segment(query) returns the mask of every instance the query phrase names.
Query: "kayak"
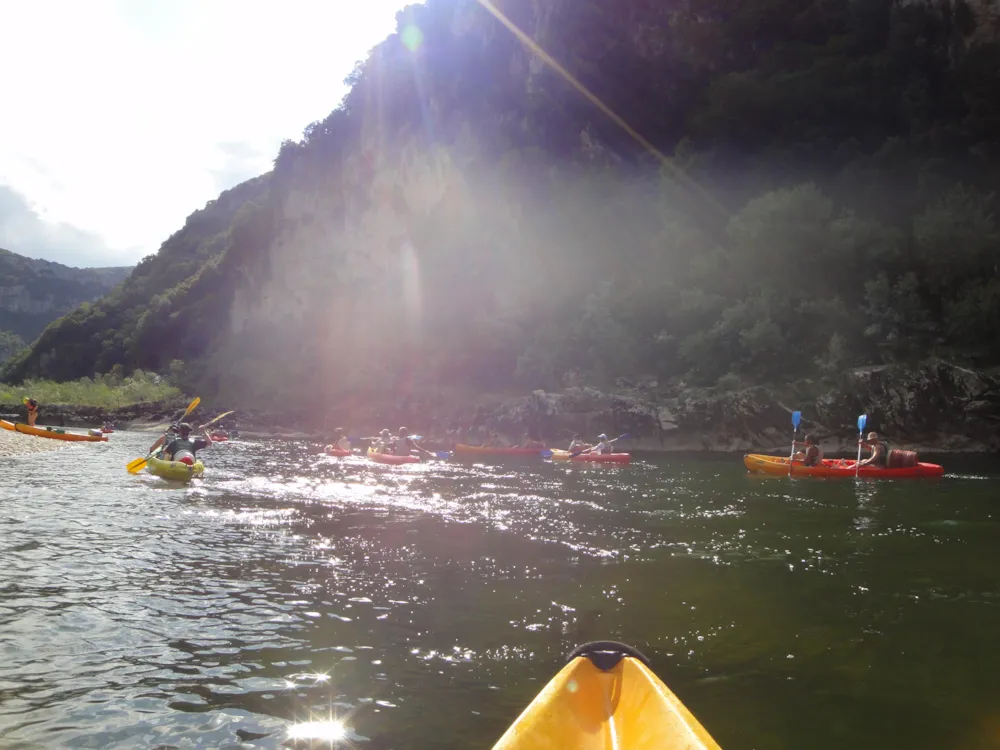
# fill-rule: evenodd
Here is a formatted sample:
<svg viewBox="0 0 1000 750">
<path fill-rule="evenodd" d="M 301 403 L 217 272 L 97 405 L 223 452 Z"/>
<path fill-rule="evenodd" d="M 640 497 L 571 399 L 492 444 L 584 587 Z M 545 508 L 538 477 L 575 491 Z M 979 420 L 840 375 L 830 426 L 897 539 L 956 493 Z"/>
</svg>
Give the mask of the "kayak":
<svg viewBox="0 0 1000 750">
<path fill-rule="evenodd" d="M 586 462 L 604 463 L 621 464 L 629 464 L 631 458 L 630 454 L 624 453 L 600 454 L 586 453 L 571 457 L 570 451 L 552 450 L 552 461 Z"/>
<path fill-rule="evenodd" d="M 542 448 L 512 448 L 479 446 L 475 446 L 460 444 L 456 444 L 453 451 L 457 454 L 482 455 L 507 456 L 534 456 L 539 455 L 546 449 Z"/>
<path fill-rule="evenodd" d="M 104 435 L 89 435 L 67 432 L 61 428 L 49 427 L 32 427 L 26 424 L 20 423 L 15 424 L 4 420 L 0 420 L 0 428 L 41 437 L 78 442 L 107 442 L 108 438 Z"/>
<path fill-rule="evenodd" d="M 325 449 L 325 453 L 330 456 L 343 457 L 352 455 L 352 450 L 345 450 L 329 445 Z"/>
<path fill-rule="evenodd" d="M 895 468 L 880 468 L 868 466 L 861 466 L 858 476 L 868 478 L 884 478 L 937 477 L 942 476 L 944 471 L 942 466 L 934 464 L 917 462 L 914 466 Z M 856 477 L 856 461 L 844 459 L 824 459 L 819 466 L 806 467 L 797 462 L 792 465 L 791 475 L 810 477 Z M 785 476 L 789 475 L 789 458 L 747 453 L 744 458 L 744 464 L 750 472 Z"/>
<path fill-rule="evenodd" d="M 221 435 L 211 434 L 210 436 L 213 442 L 221 442 L 228 441 L 229 437 L 226 435 Z"/>
<path fill-rule="evenodd" d="M 110 434 L 114 432 L 114 428 L 101 428 L 101 432 L 105 434 Z"/>
<path fill-rule="evenodd" d="M 419 463 L 420 459 L 414 456 L 399 456 L 392 454 L 380 453 L 376 452 L 369 448 L 367 454 L 368 458 L 373 461 L 379 463 L 395 465 L 415 463 Z"/>
<path fill-rule="evenodd" d="M 148 458 L 147 471 L 151 474 L 171 481 L 188 481 L 195 477 L 203 475 L 205 466 L 200 460 L 191 465 L 178 461 L 167 461 L 154 457 Z"/>
<path fill-rule="evenodd" d="M 694 716 L 651 670 L 648 659 L 638 651 L 626 645 L 612 642 L 595 642 L 578 647 L 569 655 L 569 663 L 551 679 L 494 746 L 493 750 L 551 750 L 566 748 L 578 750 L 722 750 Z"/>
</svg>

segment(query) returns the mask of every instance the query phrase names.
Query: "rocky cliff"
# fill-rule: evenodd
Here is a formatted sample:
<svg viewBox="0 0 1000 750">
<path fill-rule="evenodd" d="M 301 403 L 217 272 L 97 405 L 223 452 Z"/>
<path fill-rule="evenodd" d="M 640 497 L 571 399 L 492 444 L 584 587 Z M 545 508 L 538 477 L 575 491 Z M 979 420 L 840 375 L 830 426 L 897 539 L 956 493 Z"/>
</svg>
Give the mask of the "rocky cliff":
<svg viewBox="0 0 1000 750">
<path fill-rule="evenodd" d="M 191 388 L 242 405 L 314 421 L 316 414 L 396 414 L 406 401 L 460 390 L 462 409 L 485 393 L 534 393 L 557 414 L 595 414 L 603 422 L 629 398 L 651 426 L 641 439 L 683 445 L 741 446 L 780 426 L 788 385 L 853 372 L 811 409 L 819 426 L 835 431 L 862 372 L 935 373 L 912 364 L 933 355 L 977 370 L 1000 364 L 1000 298 L 998 206 L 1000 47 L 989 32 L 988 4 L 950 4 L 807 2 L 793 9 L 776 0 L 697 0 L 667 5 L 627 0 L 509 0 L 495 4 L 466 0 L 433 0 L 400 13 L 398 27 L 350 77 L 351 91 L 338 109 L 280 148 L 273 172 L 229 191 L 197 213 L 115 293 L 91 308 L 70 313 L 4 369 L 4 378 L 75 378 L 111 368 L 185 371 Z M 620 379 L 687 385 L 616 392 Z M 572 389 L 575 383 L 600 383 L 598 391 Z"/>
</svg>

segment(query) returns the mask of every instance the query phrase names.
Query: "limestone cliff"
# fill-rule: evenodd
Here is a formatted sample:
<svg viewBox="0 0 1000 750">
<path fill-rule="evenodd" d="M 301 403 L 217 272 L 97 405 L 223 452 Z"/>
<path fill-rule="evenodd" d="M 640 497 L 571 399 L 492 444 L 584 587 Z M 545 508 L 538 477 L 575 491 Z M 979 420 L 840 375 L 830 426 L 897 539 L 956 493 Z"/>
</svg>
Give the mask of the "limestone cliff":
<svg viewBox="0 0 1000 750">
<path fill-rule="evenodd" d="M 1000 116 L 994 93 L 1000 85 L 1000 49 L 989 33 L 991 2 L 942 3 L 808 1 L 791 8 L 778 0 L 692 0 L 668 4 L 629 0 L 504 0 L 430 0 L 400 13 L 397 28 L 352 75 L 350 92 L 337 110 L 282 145 L 271 173 L 232 189 L 197 213 L 114 293 L 91 308 L 71 312 L 3 370 L 5 379 L 78 377 L 115 366 L 179 373 L 197 393 L 319 422 L 324 414 L 400 414 L 414 398 L 469 405 L 485 393 L 559 393 L 585 382 L 609 394 L 621 378 L 688 385 L 634 396 L 655 429 L 644 438 L 742 445 L 782 415 L 781 384 L 823 381 L 829 400 L 858 393 L 858 383 L 831 384 L 833 376 L 864 366 L 910 367 L 935 356 L 978 370 L 1000 364 L 1000 278 L 996 273 Z M 856 405 L 816 403 L 817 425 L 835 424 Z M 908 421 L 899 431 L 924 434 Z"/>
</svg>

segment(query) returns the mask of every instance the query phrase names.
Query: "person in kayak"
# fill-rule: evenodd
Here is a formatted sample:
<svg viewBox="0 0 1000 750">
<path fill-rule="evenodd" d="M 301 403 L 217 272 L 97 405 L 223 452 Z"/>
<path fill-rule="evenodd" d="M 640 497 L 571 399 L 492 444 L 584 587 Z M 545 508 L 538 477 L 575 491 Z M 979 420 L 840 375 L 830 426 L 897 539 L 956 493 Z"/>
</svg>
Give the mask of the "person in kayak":
<svg viewBox="0 0 1000 750">
<path fill-rule="evenodd" d="M 606 434 L 602 433 L 598 437 L 599 442 L 588 450 L 582 451 L 585 453 L 593 453 L 598 455 L 613 454 L 614 449 Z"/>
<path fill-rule="evenodd" d="M 203 426 L 199 428 L 202 434 L 198 438 L 191 439 L 192 426 L 187 423 L 180 423 L 178 435 L 165 446 L 163 452 L 165 460 L 178 461 L 191 465 L 195 463 L 195 455 L 197 451 L 208 447 L 213 442 L 207 427 Z"/>
<path fill-rule="evenodd" d="M 488 439 L 480 447 L 499 448 L 503 448 L 508 447 L 495 429 L 489 432 Z"/>
<path fill-rule="evenodd" d="M 530 432 L 526 432 L 524 436 L 522 448 L 531 449 L 545 449 L 546 447 L 544 442 L 533 437 Z"/>
<path fill-rule="evenodd" d="M 38 416 L 38 402 L 32 398 L 28 398 L 24 401 L 27 411 L 27 422 L 29 426 L 34 427 Z"/>
<path fill-rule="evenodd" d="M 382 453 L 391 452 L 392 437 L 390 431 L 387 429 L 382 429 L 380 432 L 378 437 L 371 441 L 371 448 L 377 453 Z"/>
<path fill-rule="evenodd" d="M 333 447 L 342 450 L 348 451 L 352 450 L 350 441 L 346 437 L 345 432 L 343 428 L 336 428 L 334 432 Z"/>
<path fill-rule="evenodd" d="M 877 432 L 872 431 L 868 435 L 866 440 L 859 440 L 859 444 L 865 446 L 871 451 L 871 455 L 866 459 L 860 462 L 860 466 L 871 466 L 875 468 L 888 468 L 889 447 L 887 442 L 879 436 Z"/>
<path fill-rule="evenodd" d="M 806 434 L 804 441 L 794 441 L 794 446 L 804 448 L 804 450 L 799 452 L 794 455 L 793 460 L 802 462 L 804 466 L 810 467 L 820 465 L 823 459 L 823 452 L 813 434 Z"/>
<path fill-rule="evenodd" d="M 591 444 L 584 442 L 578 433 L 574 433 L 568 449 L 571 452 L 586 450 L 592 448 Z"/>
<path fill-rule="evenodd" d="M 412 450 L 430 456 L 434 455 L 430 452 L 420 447 L 413 439 L 409 437 L 409 433 L 406 427 L 400 427 L 398 431 L 398 435 L 393 441 L 392 445 L 394 455 L 401 456 L 410 456 Z"/>
</svg>

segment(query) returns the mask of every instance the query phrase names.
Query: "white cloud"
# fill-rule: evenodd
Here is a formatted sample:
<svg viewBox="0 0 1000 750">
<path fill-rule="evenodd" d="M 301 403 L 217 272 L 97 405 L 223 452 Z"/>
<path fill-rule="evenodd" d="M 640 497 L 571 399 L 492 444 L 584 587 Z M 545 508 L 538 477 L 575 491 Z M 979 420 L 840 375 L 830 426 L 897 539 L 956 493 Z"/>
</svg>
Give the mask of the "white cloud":
<svg viewBox="0 0 1000 750">
<path fill-rule="evenodd" d="M 326 116 L 346 93 L 342 80 L 369 49 L 394 30 L 394 16 L 405 0 L 172 0 L 156 4 L 121 0 L 48 0 L 42 3 L 0 0 L 0 25 L 5 31 L 0 50 L 0 69 L 6 71 L 0 120 L 0 183 L 23 195 L 42 221 L 74 228 L 112 249 L 108 263 L 121 263 L 120 251 L 133 262 L 157 248 L 191 213 L 226 188 L 269 169 L 282 138 L 298 138 L 306 124 Z M 50 257 L 48 248 L 7 247 L 13 251 Z"/>
</svg>

